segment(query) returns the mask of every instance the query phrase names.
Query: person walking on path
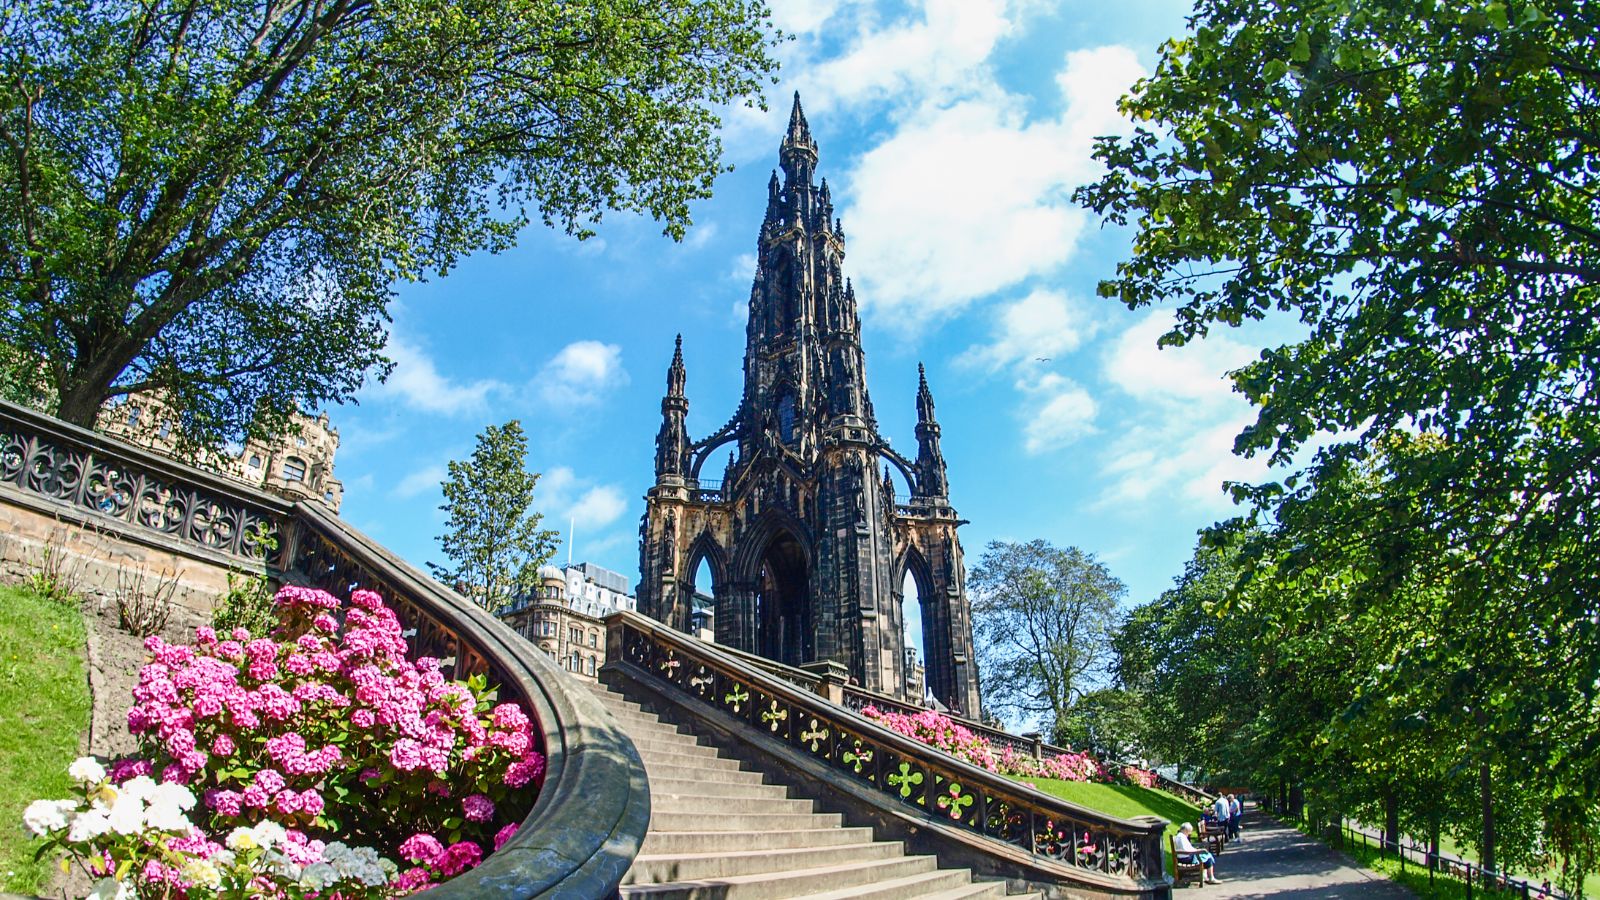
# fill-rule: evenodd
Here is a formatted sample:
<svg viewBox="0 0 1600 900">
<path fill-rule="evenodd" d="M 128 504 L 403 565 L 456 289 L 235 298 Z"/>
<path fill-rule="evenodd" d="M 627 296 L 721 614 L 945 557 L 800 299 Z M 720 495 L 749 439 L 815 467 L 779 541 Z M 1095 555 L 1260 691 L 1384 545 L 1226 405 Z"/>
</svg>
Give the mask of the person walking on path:
<svg viewBox="0 0 1600 900">
<path fill-rule="evenodd" d="M 1229 794 L 1227 799 L 1229 803 L 1228 834 L 1229 840 L 1239 840 L 1241 836 L 1241 827 L 1243 808 L 1243 803 L 1235 794 Z"/>
</svg>

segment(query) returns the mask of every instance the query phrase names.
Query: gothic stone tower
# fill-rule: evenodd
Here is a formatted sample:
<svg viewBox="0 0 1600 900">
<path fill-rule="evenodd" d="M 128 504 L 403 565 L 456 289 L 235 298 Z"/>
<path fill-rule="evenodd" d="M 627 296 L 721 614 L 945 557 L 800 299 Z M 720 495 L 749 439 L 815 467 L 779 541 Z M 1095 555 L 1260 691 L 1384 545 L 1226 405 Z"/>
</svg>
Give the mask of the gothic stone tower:
<svg viewBox="0 0 1600 900">
<path fill-rule="evenodd" d="M 758 266 L 750 298 L 743 400 L 731 420 L 708 436 L 692 441 L 684 428 L 688 405 L 681 336 L 670 364 L 656 448 L 656 479 L 641 527 L 640 610 L 680 630 L 687 630 L 695 587 L 715 594 L 715 640 L 792 666 L 832 659 L 868 688 L 900 696 L 907 690 L 901 588 L 909 571 L 916 584 L 922 618 L 927 686 L 941 702 L 972 717 L 981 714 L 957 516 L 951 507 L 933 400 L 924 376 L 918 389 L 917 457 L 908 460 L 879 435 L 866 385 L 856 295 L 842 273 L 845 244 L 842 226 L 834 217 L 827 181 L 812 183 L 818 155 L 797 95 L 780 153 L 783 180 L 773 173 L 758 241 Z M 720 483 L 701 478 L 707 459 L 726 445 L 730 449 Z M 897 503 L 891 467 L 911 486 L 907 503 Z M 712 586 L 693 584 L 702 559 L 709 564 Z"/>
</svg>

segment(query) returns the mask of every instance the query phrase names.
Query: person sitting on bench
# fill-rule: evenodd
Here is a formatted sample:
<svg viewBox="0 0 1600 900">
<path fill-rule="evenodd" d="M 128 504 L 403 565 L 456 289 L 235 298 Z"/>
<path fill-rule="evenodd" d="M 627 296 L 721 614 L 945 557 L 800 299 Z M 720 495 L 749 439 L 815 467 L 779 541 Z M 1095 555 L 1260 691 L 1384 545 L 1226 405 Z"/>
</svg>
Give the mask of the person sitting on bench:
<svg viewBox="0 0 1600 900">
<path fill-rule="evenodd" d="M 1179 862 L 1188 864 L 1198 862 L 1203 868 L 1203 882 L 1214 884 L 1219 882 L 1215 875 L 1214 867 L 1215 859 L 1211 853 L 1197 848 L 1192 842 L 1191 838 L 1195 827 L 1186 821 L 1181 826 L 1179 831 L 1174 837 L 1174 848 Z"/>
</svg>

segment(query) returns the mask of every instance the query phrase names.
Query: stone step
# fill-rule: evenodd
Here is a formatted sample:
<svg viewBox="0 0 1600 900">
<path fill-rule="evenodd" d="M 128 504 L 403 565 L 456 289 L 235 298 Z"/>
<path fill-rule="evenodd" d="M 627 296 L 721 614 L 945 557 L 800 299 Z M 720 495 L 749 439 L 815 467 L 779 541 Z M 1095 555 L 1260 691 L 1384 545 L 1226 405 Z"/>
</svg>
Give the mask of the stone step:
<svg viewBox="0 0 1600 900">
<path fill-rule="evenodd" d="M 775 900 L 863 885 L 869 886 L 919 873 L 935 870 L 936 862 L 932 856 L 911 856 L 761 874 L 702 879 L 688 879 L 660 884 L 624 886 L 620 892 L 623 898 L 649 898 L 658 900 Z"/>
<path fill-rule="evenodd" d="M 675 739 L 650 737 L 630 738 L 642 754 L 646 750 L 663 752 L 690 753 L 699 753 L 704 750 L 704 755 L 716 757 L 720 754 L 716 748 L 696 743 L 690 735 L 679 735 Z"/>
<path fill-rule="evenodd" d="M 646 759 L 649 776 L 653 783 L 657 779 L 673 781 L 705 781 L 726 784 L 760 785 L 764 783 L 762 773 L 747 771 L 736 768 L 729 768 L 697 764 L 682 764 L 665 762 L 657 758 Z"/>
<path fill-rule="evenodd" d="M 652 789 L 651 802 L 653 811 L 680 813 L 691 813 L 702 816 L 720 816 L 732 814 L 771 813 L 809 813 L 814 811 L 813 801 L 805 799 L 787 799 L 691 796 L 668 794 L 659 795 Z"/>
<path fill-rule="evenodd" d="M 865 885 L 855 885 L 803 895 L 804 900 L 908 900 L 915 898 L 919 900 L 956 900 L 969 897 L 985 898 L 1007 896 L 1004 882 L 973 883 L 967 869 L 933 869 L 898 878 L 889 879 Z"/>
<path fill-rule="evenodd" d="M 739 833 L 737 838 L 732 836 L 733 830 L 668 831 L 652 829 L 643 842 L 640 854 L 720 853 L 734 845 L 749 850 L 834 846 L 869 842 L 873 840 L 873 829 L 864 827 L 814 827 L 788 830 L 763 830 L 753 829 Z"/>
<path fill-rule="evenodd" d="M 624 879 L 624 883 L 655 883 L 787 872 L 795 870 L 848 865 L 854 863 L 903 857 L 903 846 L 897 842 L 869 842 L 823 847 L 728 850 L 713 854 L 698 853 L 638 855 Z"/>
<path fill-rule="evenodd" d="M 670 796 L 741 799 L 777 800 L 788 799 L 788 789 L 781 785 L 730 783 L 707 779 L 679 779 L 660 777 L 650 771 L 649 783 L 652 798 Z"/>
<path fill-rule="evenodd" d="M 717 756 L 715 748 L 694 745 L 683 748 L 684 752 L 660 749 L 640 750 L 640 754 L 648 766 L 652 767 L 660 765 L 692 768 L 706 770 L 743 771 L 741 761 L 733 758 Z"/>
<path fill-rule="evenodd" d="M 679 812 L 665 811 L 656 805 L 652 811 L 651 832 L 682 832 L 715 831 L 747 834 L 767 831 L 842 828 L 842 815 L 835 813 L 800 812 L 796 813 L 762 812 L 737 814 L 729 812 L 708 816 L 700 812 Z"/>
</svg>

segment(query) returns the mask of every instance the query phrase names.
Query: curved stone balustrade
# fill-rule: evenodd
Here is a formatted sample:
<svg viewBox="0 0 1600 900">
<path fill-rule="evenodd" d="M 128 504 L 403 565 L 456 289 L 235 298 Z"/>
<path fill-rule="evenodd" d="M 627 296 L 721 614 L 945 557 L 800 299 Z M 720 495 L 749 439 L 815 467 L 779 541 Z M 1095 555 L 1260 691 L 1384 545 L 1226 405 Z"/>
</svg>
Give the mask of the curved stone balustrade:
<svg viewBox="0 0 1600 900">
<path fill-rule="evenodd" d="M 202 556 L 220 557 L 220 561 L 277 567 L 281 563 L 282 545 L 280 530 L 289 506 L 283 499 L 5 401 L 0 401 L 0 482 L 17 490 L 25 500 L 40 502 L 80 524 L 107 526 L 134 540 L 172 542 L 200 550 Z"/>
<path fill-rule="evenodd" d="M 648 783 L 637 750 L 590 692 L 536 648 L 480 608 L 422 574 L 316 504 L 296 504 L 0 400 L 0 486 L 0 501 L 48 511 L 123 539 L 181 548 L 195 557 L 231 566 L 246 561 L 280 579 L 322 587 L 344 599 L 356 586 L 379 591 L 410 630 L 414 652 L 447 660 L 456 678 L 484 672 L 505 698 L 521 702 L 530 714 L 547 763 L 536 804 L 513 838 L 476 868 L 417 896 L 447 900 L 550 897 L 597 898 L 614 896 L 645 835 L 650 817 Z"/>
<path fill-rule="evenodd" d="M 1152 817 L 1123 821 L 1039 792 L 1010 779 L 976 767 L 891 730 L 722 651 L 637 614 L 623 612 L 608 617 L 610 656 L 626 675 L 669 687 L 702 707 L 724 713 L 783 745 L 787 752 L 827 769 L 831 777 L 862 789 L 877 802 L 918 818 L 927 830 L 952 830 L 977 850 L 1013 860 L 1025 858 L 1034 871 L 1069 884 L 1115 895 L 1166 896 L 1168 889 L 1161 837 L 1166 822 Z"/>
</svg>

